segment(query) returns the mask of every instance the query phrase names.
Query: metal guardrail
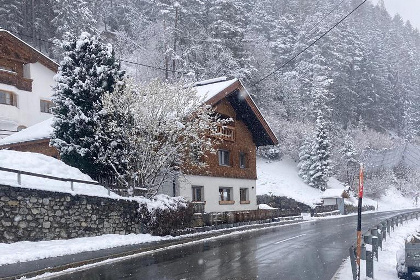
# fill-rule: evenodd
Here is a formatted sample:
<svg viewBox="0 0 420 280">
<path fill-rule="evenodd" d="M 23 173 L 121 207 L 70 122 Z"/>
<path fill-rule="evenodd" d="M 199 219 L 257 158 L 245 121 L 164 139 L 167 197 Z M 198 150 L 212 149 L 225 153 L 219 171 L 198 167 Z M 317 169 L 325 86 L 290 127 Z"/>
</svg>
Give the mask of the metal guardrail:
<svg viewBox="0 0 420 280">
<path fill-rule="evenodd" d="M 384 220 L 375 226 L 369 229 L 362 235 L 361 260 L 366 261 L 366 276 L 373 279 L 373 261 L 374 257 L 378 262 L 379 256 L 379 246 L 382 251 L 383 240 L 386 240 L 387 232 L 389 237 L 392 230 L 393 231 L 395 227 L 401 225 L 406 221 L 406 222 L 410 219 L 418 219 L 420 215 L 420 211 L 413 211 L 413 212 L 401 214 L 395 216 Z M 354 243 L 349 249 L 350 255 L 350 259 L 353 276 L 353 280 L 357 279 L 356 247 Z"/>
<path fill-rule="evenodd" d="M 97 185 L 101 186 L 103 185 L 99 183 L 94 181 L 87 181 L 69 178 L 64 178 L 47 175 L 35 173 L 19 170 L 1 167 L 0 166 L 0 171 L 3 171 L 17 174 L 17 182 L 20 186 L 22 182 L 22 175 L 24 175 L 53 180 L 65 182 L 70 182 L 70 186 L 72 191 L 74 191 L 74 183 L 79 183 L 93 185 Z M 108 195 L 110 195 L 110 191 L 108 188 Z"/>
</svg>

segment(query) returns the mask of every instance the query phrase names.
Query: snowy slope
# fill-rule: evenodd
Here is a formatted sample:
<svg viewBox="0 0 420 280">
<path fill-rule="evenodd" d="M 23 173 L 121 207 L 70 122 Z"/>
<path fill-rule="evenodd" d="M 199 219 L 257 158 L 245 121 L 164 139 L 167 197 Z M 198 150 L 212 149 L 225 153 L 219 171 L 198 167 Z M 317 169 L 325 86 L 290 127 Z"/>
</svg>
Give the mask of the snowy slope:
<svg viewBox="0 0 420 280">
<path fill-rule="evenodd" d="M 289 197 L 299 202 L 312 206 L 322 201 L 323 192 L 313 188 L 304 183 L 298 174 L 297 164 L 293 160 L 286 158 L 280 161 L 271 161 L 261 158 L 257 158 L 257 195 L 270 194 Z M 363 197 L 363 205 L 373 205 L 381 211 L 414 208 L 413 199 L 402 196 L 400 192 L 394 189 L 390 188 L 382 198 L 378 200 L 373 200 L 367 197 Z M 343 185 L 339 181 L 331 177 L 328 183 L 328 188 L 335 189 L 343 189 Z M 345 200 L 345 204 L 352 204 L 357 207 L 358 200 L 354 197 Z M 369 187 L 367 184 L 365 188 Z"/>
<path fill-rule="evenodd" d="M 295 200 L 308 205 L 321 202 L 322 191 L 311 187 L 304 183 L 298 175 L 298 170 L 294 161 L 288 158 L 286 158 L 280 161 L 271 161 L 261 158 L 257 158 L 257 173 L 258 177 L 257 184 L 257 195 L 270 194 L 280 196 L 284 196 L 295 199 Z"/>
<path fill-rule="evenodd" d="M 30 172 L 40 174 L 63 178 L 69 178 L 87 181 L 93 181 L 90 177 L 76 168 L 67 165 L 61 161 L 41 154 L 26 152 L 21 152 L 6 150 L 0 150 L 0 167 Z M 109 197 L 107 189 L 101 186 L 74 183 L 74 191 L 71 191 L 70 182 L 65 182 L 22 175 L 22 185 L 18 185 L 16 173 L 0 171 L 0 184 L 4 184 L 28 188 L 77 194 L 81 194 L 94 196 Z M 111 197 L 119 198 L 119 196 L 111 192 Z"/>
</svg>

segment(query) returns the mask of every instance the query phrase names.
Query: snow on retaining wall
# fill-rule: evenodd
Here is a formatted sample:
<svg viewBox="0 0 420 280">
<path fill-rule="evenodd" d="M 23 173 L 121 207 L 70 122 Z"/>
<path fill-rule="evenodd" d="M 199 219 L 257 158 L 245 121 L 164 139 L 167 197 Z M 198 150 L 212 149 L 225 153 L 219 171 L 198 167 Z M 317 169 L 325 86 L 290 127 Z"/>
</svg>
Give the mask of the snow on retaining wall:
<svg viewBox="0 0 420 280">
<path fill-rule="evenodd" d="M 37 190 L 0 185 L 0 243 L 10 243 L 20 241 L 33 241 L 74 238 L 79 237 L 95 236 L 105 234 L 121 234 L 140 233 L 142 228 L 137 210 L 139 206 L 138 202 L 105 198 Z"/>
</svg>

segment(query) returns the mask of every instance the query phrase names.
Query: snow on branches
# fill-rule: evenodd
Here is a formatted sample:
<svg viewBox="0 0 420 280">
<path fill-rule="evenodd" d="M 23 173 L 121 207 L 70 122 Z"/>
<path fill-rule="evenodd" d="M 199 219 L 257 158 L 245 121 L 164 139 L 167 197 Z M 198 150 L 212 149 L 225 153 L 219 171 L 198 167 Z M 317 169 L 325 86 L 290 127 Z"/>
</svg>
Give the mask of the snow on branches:
<svg viewBox="0 0 420 280">
<path fill-rule="evenodd" d="M 98 131 L 100 146 L 100 161 L 112 166 L 121 183 L 131 191 L 134 187 L 146 188 L 148 198 L 156 195 L 162 185 L 167 180 L 184 168 L 183 162 L 186 157 L 203 157 L 207 151 L 212 151 L 212 138 L 208 137 L 210 131 L 215 131 L 218 122 L 211 107 L 203 104 L 198 97 L 194 89 L 178 84 L 170 84 L 156 80 L 146 85 L 137 85 L 129 81 L 124 89 L 111 93 L 105 94 L 102 100 L 104 108 L 102 112 L 102 121 Z M 204 162 L 197 161 L 196 165 L 205 166 Z"/>
<path fill-rule="evenodd" d="M 84 32 L 77 38 L 70 36 L 61 44 L 66 53 L 60 64 L 59 70 L 54 78 L 56 82 L 54 89 L 53 101 L 56 106 L 52 110 L 54 117 L 53 127 L 54 129 L 50 144 L 59 150 L 61 159 L 66 163 L 77 168 L 94 177 L 107 170 L 106 166 L 98 165 L 97 158 L 98 148 L 95 134 L 98 126 L 99 118 L 98 114 L 102 109 L 101 97 L 106 92 L 113 92 L 115 88 L 123 85 L 124 72 L 120 70 L 120 65 L 116 62 L 112 46 L 101 43 L 98 38 Z"/>
</svg>

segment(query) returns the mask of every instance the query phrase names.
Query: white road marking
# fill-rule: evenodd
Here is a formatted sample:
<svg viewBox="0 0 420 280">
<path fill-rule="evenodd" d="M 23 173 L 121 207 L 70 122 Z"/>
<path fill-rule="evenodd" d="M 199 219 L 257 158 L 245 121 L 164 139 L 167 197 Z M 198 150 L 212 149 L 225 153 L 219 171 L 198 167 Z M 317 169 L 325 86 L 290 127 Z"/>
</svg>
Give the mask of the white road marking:
<svg viewBox="0 0 420 280">
<path fill-rule="evenodd" d="M 274 243 L 274 244 L 278 244 L 291 240 L 301 237 L 306 235 L 307 234 L 303 234 L 293 237 L 282 240 Z"/>
</svg>

